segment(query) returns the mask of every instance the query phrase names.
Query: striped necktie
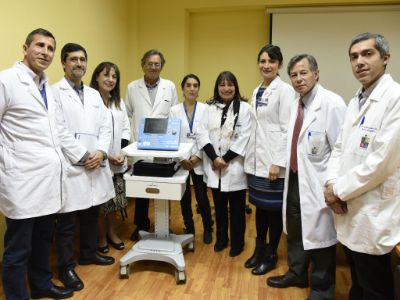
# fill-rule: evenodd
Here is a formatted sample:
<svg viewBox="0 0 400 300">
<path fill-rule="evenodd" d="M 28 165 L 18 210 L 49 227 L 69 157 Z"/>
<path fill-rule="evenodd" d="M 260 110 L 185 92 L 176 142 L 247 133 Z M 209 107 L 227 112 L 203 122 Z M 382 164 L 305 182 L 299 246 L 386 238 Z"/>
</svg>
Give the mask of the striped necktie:
<svg viewBox="0 0 400 300">
<path fill-rule="evenodd" d="M 364 93 L 366 92 L 362 92 L 358 94 L 359 104 L 359 110 L 361 110 L 361 109 L 365 103 L 368 98 L 368 96 Z"/>
</svg>

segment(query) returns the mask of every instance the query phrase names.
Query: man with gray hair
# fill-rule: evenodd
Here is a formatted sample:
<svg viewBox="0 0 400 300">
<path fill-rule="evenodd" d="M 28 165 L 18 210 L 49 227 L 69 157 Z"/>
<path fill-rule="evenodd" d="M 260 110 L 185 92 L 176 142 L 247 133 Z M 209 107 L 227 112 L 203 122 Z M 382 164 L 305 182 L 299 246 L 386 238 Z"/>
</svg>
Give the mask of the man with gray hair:
<svg viewBox="0 0 400 300">
<path fill-rule="evenodd" d="M 126 97 L 126 103 L 127 113 L 131 123 L 133 142 L 137 139 L 138 135 L 139 125 L 142 118 L 150 117 L 153 118 L 168 118 L 171 107 L 178 103 L 177 92 L 174 84 L 172 81 L 159 77 L 165 63 L 164 55 L 159 51 L 155 49 L 149 49 L 143 56 L 141 60 L 141 66 L 145 76 L 130 83 L 127 88 Z M 140 230 L 148 231 L 150 227 L 150 221 L 148 215 L 149 203 L 149 199 L 143 198 L 136 198 L 135 203 L 134 222 L 136 228 L 131 235 L 131 240 L 135 241 L 140 238 L 139 233 Z"/>
<path fill-rule="evenodd" d="M 349 49 L 350 61 L 355 78 L 361 83 L 361 87 L 349 104 L 343 127 L 329 162 L 325 199 L 334 212 L 338 240 L 343 244 L 347 258 L 351 268 L 352 284 L 349 295 L 349 299 L 393 299 L 393 280 L 391 268 L 391 251 L 400 240 L 400 191 L 399 187 L 400 169 L 400 86 L 385 70 L 390 57 L 388 42 L 381 34 L 364 33 L 355 37 L 351 42 Z"/>
<path fill-rule="evenodd" d="M 336 234 L 333 222 L 333 216 L 329 207 L 325 204 L 323 190 L 326 174 L 327 164 L 343 121 L 346 107 L 342 98 L 336 94 L 323 88 L 318 82 L 319 78 L 319 72 L 317 62 L 313 56 L 306 54 L 301 54 L 292 58 L 288 65 L 288 71 L 293 87 L 299 96 L 294 102 L 288 127 L 287 167 L 285 179 L 283 209 L 283 217 L 284 231 L 287 235 L 289 270 L 283 275 L 268 278 L 267 285 L 279 288 L 308 286 L 308 270 L 311 261 L 310 292 L 308 299 L 332 299 L 334 295 L 335 283 L 335 276 Z"/>
</svg>

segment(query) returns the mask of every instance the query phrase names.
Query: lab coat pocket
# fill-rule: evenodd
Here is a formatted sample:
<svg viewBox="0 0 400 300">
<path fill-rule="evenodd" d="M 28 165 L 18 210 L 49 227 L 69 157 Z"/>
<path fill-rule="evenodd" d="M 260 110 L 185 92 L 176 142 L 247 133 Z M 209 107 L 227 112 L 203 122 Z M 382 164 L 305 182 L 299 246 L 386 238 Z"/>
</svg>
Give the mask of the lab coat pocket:
<svg viewBox="0 0 400 300">
<path fill-rule="evenodd" d="M 400 177 L 399 170 L 397 170 L 394 174 L 389 177 L 380 185 L 381 199 L 384 200 L 390 200 L 397 196 L 399 193 L 399 183 Z"/>
<path fill-rule="evenodd" d="M 14 155 L 12 155 L 12 151 L 8 148 L 4 147 L 2 147 L 0 153 L 0 161 L 1 165 L 3 165 L 5 171 L 13 169 L 15 166 L 15 162 Z"/>
<path fill-rule="evenodd" d="M 69 163 L 68 164 L 65 168 L 67 177 L 72 177 L 81 175 L 85 170 L 85 168 L 82 164 L 82 166 L 75 166 Z"/>
<path fill-rule="evenodd" d="M 308 131 L 307 134 L 307 154 L 310 158 L 314 157 L 318 157 L 322 155 L 323 154 L 326 138 L 326 134 L 325 132 L 315 131 Z"/>
<path fill-rule="evenodd" d="M 171 106 L 172 100 L 169 98 L 163 98 L 163 100 L 161 100 L 160 107 L 162 112 L 169 112 Z"/>
<path fill-rule="evenodd" d="M 240 134 L 241 134 L 242 128 L 241 124 L 236 124 L 236 125 L 231 137 L 232 140 L 235 141 L 239 138 Z"/>
<path fill-rule="evenodd" d="M 377 131 L 377 128 L 371 127 L 365 125 L 361 125 L 359 128 L 358 133 L 357 140 L 355 141 L 356 145 L 356 149 L 355 153 L 360 156 L 365 156 L 368 152 L 369 146 L 374 139 Z"/>
</svg>

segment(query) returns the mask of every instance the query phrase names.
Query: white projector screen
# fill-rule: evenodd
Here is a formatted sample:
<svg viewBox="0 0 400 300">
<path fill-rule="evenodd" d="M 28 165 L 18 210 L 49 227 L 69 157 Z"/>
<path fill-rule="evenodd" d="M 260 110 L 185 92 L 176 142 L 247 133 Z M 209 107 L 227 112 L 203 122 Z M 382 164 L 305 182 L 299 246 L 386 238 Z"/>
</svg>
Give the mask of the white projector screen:
<svg viewBox="0 0 400 300">
<path fill-rule="evenodd" d="M 360 85 L 353 76 L 348 56 L 348 47 L 351 40 L 355 35 L 366 31 L 383 34 L 389 42 L 391 56 L 387 70 L 398 83 L 400 80 L 400 6 L 392 5 L 387 6 L 330 7 L 312 8 L 277 9 L 268 9 L 267 13 L 272 14 L 272 23 L 271 40 L 272 44 L 280 46 L 284 57 L 284 66 L 281 72 L 281 77 L 290 84 L 286 70 L 287 63 L 294 55 L 302 53 L 312 54 L 317 60 L 320 72 L 320 84 L 342 96 L 347 103 L 352 98 Z"/>
</svg>

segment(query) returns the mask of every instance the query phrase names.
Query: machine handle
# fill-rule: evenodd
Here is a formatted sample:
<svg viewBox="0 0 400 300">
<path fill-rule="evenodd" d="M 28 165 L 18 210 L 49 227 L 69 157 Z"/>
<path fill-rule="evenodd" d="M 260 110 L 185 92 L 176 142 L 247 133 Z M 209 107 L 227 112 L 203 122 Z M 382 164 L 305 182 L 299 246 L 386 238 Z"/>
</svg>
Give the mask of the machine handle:
<svg viewBox="0 0 400 300">
<path fill-rule="evenodd" d="M 160 192 L 161 191 L 157 188 L 149 187 L 145 189 L 146 193 L 153 194 L 159 194 Z"/>
</svg>

